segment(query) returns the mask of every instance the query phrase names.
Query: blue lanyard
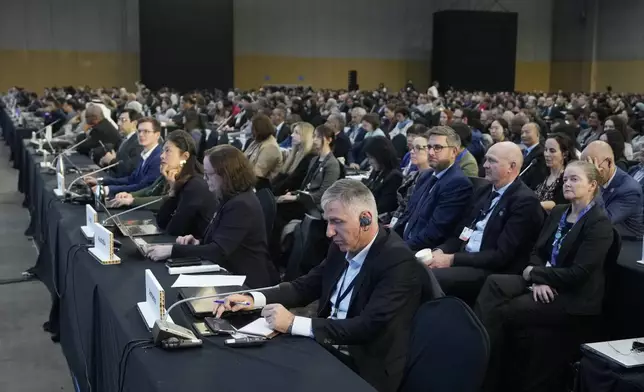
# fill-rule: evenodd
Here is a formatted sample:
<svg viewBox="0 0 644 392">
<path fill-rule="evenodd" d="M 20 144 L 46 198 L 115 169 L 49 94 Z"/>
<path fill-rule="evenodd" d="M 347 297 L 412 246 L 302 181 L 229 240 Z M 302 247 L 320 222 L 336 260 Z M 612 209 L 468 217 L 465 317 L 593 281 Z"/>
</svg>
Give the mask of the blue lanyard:
<svg viewBox="0 0 644 392">
<path fill-rule="evenodd" d="M 557 262 L 557 258 L 559 254 L 560 248 L 563 241 L 567 235 L 572 229 L 571 227 L 566 234 L 562 235 L 562 230 L 566 223 L 566 218 L 569 212 L 570 212 L 570 208 L 568 208 L 561 218 L 556 232 L 554 241 L 552 245 L 552 249 L 550 262 L 551 266 L 556 266 Z M 573 225 L 573 226 L 596 204 L 593 200 L 590 204 L 581 211 Z"/>
</svg>

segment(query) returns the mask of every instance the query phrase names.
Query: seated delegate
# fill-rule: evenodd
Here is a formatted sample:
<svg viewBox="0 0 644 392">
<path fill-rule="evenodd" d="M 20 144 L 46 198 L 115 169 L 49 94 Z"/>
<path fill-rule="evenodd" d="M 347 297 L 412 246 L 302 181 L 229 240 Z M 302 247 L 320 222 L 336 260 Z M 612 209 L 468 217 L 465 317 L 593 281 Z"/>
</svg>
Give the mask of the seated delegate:
<svg viewBox="0 0 644 392">
<path fill-rule="evenodd" d="M 512 142 L 498 142 L 488 149 L 483 167 L 491 184 L 477 190 L 468 212 L 449 239 L 432 252 L 433 258 L 426 264 L 431 268 L 445 293 L 461 298 L 470 304 L 474 303 L 487 276 L 492 273 L 520 273 L 528 262 L 531 252 L 544 220 L 544 214 L 537 196 L 518 177 L 523 158 L 520 148 Z"/>
<path fill-rule="evenodd" d="M 253 188 L 256 180 L 251 164 L 241 151 L 230 145 L 222 145 L 212 148 L 204 159 L 204 167 L 205 177 L 211 194 L 202 196 L 218 200 L 219 207 L 202 237 L 191 235 L 177 237 L 177 243 L 173 245 L 151 245 L 147 251 L 147 256 L 154 260 L 164 260 L 168 258 L 197 257 L 214 262 L 233 274 L 246 276 L 245 284 L 252 288 L 268 286 L 278 283 L 279 276 L 269 256 L 264 219 L 257 219 L 263 216 L 263 210 Z"/>
<path fill-rule="evenodd" d="M 397 208 L 397 191 L 401 184 L 403 179 L 402 174 L 399 169 L 399 160 L 396 152 L 390 139 L 384 136 L 366 138 L 364 150 L 371 168 L 371 172 L 369 177 L 362 181 L 372 192 L 376 201 L 379 213 L 389 213 L 393 211 Z"/>
<path fill-rule="evenodd" d="M 93 104 L 89 104 L 85 112 L 85 121 L 83 129 L 84 132 L 77 136 L 76 143 L 87 140 L 76 148 L 79 153 L 89 156 L 94 149 L 101 147 L 101 143 L 107 145 L 118 146 L 121 141 L 118 131 L 107 118 L 106 119 L 100 106 Z M 94 160 L 98 162 L 102 156 L 97 158 L 95 155 Z"/>
<path fill-rule="evenodd" d="M 421 272 L 413 254 L 401 239 L 388 229 L 378 225 L 376 202 L 368 188 L 359 181 L 344 179 L 333 184 L 322 196 L 322 205 L 328 222 L 327 235 L 332 241 L 326 259 L 306 275 L 288 283 L 281 283 L 278 288 L 227 297 L 223 305 L 217 305 L 214 310 L 218 317 L 226 310 L 236 311 L 264 306 L 262 313 L 271 328 L 280 332 L 313 338 L 380 391 L 396 391 L 403 375 L 409 339 L 409 326 L 420 301 L 423 284 Z M 317 316 L 312 318 L 294 316 L 287 308 L 305 306 L 319 299 Z M 250 306 L 239 304 L 248 301 Z"/>
<path fill-rule="evenodd" d="M 108 202 L 107 205 L 110 208 L 134 207 L 143 205 L 157 199 L 161 196 L 166 196 L 168 193 L 168 184 L 165 176 L 168 172 L 164 170 L 164 165 L 160 164 L 160 169 L 161 175 L 149 186 L 140 190 L 129 193 L 125 192 L 121 192 Z M 153 203 L 144 208 L 151 211 L 158 211 L 162 203 Z"/>
<path fill-rule="evenodd" d="M 143 148 L 139 142 L 137 133 L 138 121 L 142 118 L 141 114 L 134 110 L 130 109 L 123 111 L 119 116 L 118 120 L 119 130 L 123 138 L 119 146 L 111 146 L 112 150 L 106 151 L 98 163 L 102 167 L 108 166 L 120 161 L 120 163 L 116 166 L 108 170 L 108 174 L 113 177 L 122 177 L 130 175 L 136 168 L 141 160 L 141 153 Z M 101 146 L 98 151 L 105 150 Z"/>
<path fill-rule="evenodd" d="M 163 174 L 168 186 L 168 194 L 160 208 L 157 215 L 157 224 L 169 234 L 179 236 L 190 235 L 201 237 L 204 233 L 215 211 L 216 202 L 210 193 L 206 182 L 203 177 L 203 166 L 198 162 L 196 147 L 192 136 L 183 130 L 175 130 L 168 135 L 161 156 L 161 161 L 164 166 Z"/>
<path fill-rule="evenodd" d="M 160 163 L 161 147 L 158 143 L 161 130 L 160 124 L 156 119 L 150 118 L 144 118 L 139 121 L 138 126 L 138 136 L 139 142 L 143 148 L 142 159 L 138 166 L 133 173 L 128 176 L 116 178 L 107 177 L 102 180 L 105 187 L 105 194 L 112 198 L 122 192 L 130 192 L 142 189 L 152 184 L 160 175 Z M 87 177 L 85 180 L 88 185 L 95 187 L 97 183 L 97 179 L 93 177 Z"/>
<path fill-rule="evenodd" d="M 460 142 L 460 138 L 451 128 L 441 126 L 430 129 L 428 146 L 429 162 L 434 171 L 423 173 L 418 180 L 405 212 L 398 220 L 394 228 L 403 238 L 412 250 L 420 250 L 424 248 L 433 248 L 443 243 L 453 231 L 460 220 L 472 196 L 472 183 L 463 173 L 455 161 Z"/>
<path fill-rule="evenodd" d="M 491 354 L 485 391 L 525 390 L 538 391 L 564 390 L 559 384 L 569 364 L 565 351 L 561 346 L 549 351 L 546 342 L 536 342 L 526 356 L 530 361 L 521 361 L 508 355 L 508 350 L 516 346 L 517 342 L 513 337 L 522 336 L 538 327 L 559 335 L 571 330 L 573 340 L 578 334 L 573 331 L 582 326 L 588 326 L 588 317 L 601 313 L 605 285 L 604 262 L 614 239 L 612 225 L 601 206 L 595 200 L 600 188 L 600 175 L 594 164 L 578 161 L 569 164 L 564 173 L 564 196 L 570 204 L 556 206 L 546 220 L 537 240 L 528 266 L 521 275 L 492 275 L 488 277 L 477 300 L 475 311 L 485 326 L 490 338 Z M 511 386 L 504 385 L 508 363 L 516 363 L 521 369 L 522 377 Z M 571 346 L 579 346 L 574 341 Z"/>
<path fill-rule="evenodd" d="M 307 173 L 311 161 L 317 155 L 313 147 L 313 138 L 314 128 L 310 123 L 300 122 L 292 125 L 293 132 L 291 136 L 291 149 L 280 171 L 272 181 L 273 193 L 278 196 L 282 195 L 291 190 L 299 189 Z"/>
</svg>

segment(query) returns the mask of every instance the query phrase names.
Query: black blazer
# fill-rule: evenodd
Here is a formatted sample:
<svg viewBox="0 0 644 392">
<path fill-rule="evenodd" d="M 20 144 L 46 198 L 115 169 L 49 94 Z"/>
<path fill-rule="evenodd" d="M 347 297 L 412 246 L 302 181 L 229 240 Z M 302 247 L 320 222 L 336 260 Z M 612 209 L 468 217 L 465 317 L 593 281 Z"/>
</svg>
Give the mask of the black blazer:
<svg viewBox="0 0 644 392">
<path fill-rule="evenodd" d="M 407 139 L 405 135 L 401 134 L 397 134 L 392 140 L 392 142 L 397 153 L 397 158 L 402 159 L 409 151 L 407 143 Z"/>
<path fill-rule="evenodd" d="M 120 143 L 122 144 L 117 148 L 115 146 L 116 158 L 108 164 L 112 164 L 121 161 L 121 163 L 110 170 L 110 175 L 113 177 L 122 177 L 129 176 L 139 165 L 142 159 L 141 152 L 143 151 L 143 147 L 139 143 L 137 134 L 136 133 Z"/>
<path fill-rule="evenodd" d="M 529 263 L 534 266 L 530 274 L 531 281 L 538 284 L 547 284 L 557 291 L 559 295 L 554 299 L 563 303 L 564 308 L 569 314 L 584 315 L 592 315 L 601 313 L 605 284 L 604 263 L 614 239 L 612 224 L 600 205 L 596 205 L 592 208 L 572 227 L 563 240 L 557 260 L 557 267 L 546 267 L 546 262 L 550 261 L 552 244 L 561 217 L 568 209 L 569 205 L 558 205 L 551 212 L 545 222 L 537 241 Z"/>
<path fill-rule="evenodd" d="M 527 168 L 532 160 L 535 159 L 536 161 L 521 177 L 521 179 L 530 189 L 535 190 L 545 179 L 548 175 L 549 171 L 545 163 L 544 152 L 544 148 L 542 144 L 537 144 L 524 159 L 523 165 L 521 169 L 521 172 Z"/>
<path fill-rule="evenodd" d="M 464 227 L 474 228 L 473 222 L 484 207 L 492 191 L 491 184 L 478 189 L 473 199 L 472 208 L 457 227 L 453 235 L 442 245 L 437 247 L 447 254 L 454 254 L 454 266 L 465 266 L 479 268 L 498 273 L 520 273 L 528 263 L 531 252 L 544 220 L 544 213 L 537 196 L 520 179 L 516 179 L 506 190 L 490 216 L 485 228 L 479 252 L 470 253 L 465 251 L 466 242 L 458 239 Z"/>
<path fill-rule="evenodd" d="M 167 197 L 161 206 L 157 214 L 157 224 L 169 234 L 175 236 L 182 236 L 191 234 L 196 238 L 203 238 L 206 229 L 212 217 L 216 210 L 216 202 L 214 196 L 209 192 L 208 185 L 202 177 L 198 176 L 192 176 L 184 185 L 177 189 L 173 197 Z"/>
<path fill-rule="evenodd" d="M 200 245 L 173 245 L 171 257 L 199 257 L 203 259 L 212 261 L 227 269 L 230 273 L 247 276 L 245 284 L 251 288 L 255 288 L 273 285 L 279 282 L 279 276 L 269 256 L 263 211 L 255 192 L 250 190 L 239 194 L 222 203 L 209 225 Z"/>
<path fill-rule="evenodd" d="M 284 123 L 281 128 L 279 132 L 277 133 L 276 138 L 278 144 L 283 142 L 291 133 L 291 130 L 289 126 L 285 123 Z"/>
<path fill-rule="evenodd" d="M 95 149 L 101 147 L 101 142 L 105 145 L 111 144 L 115 149 L 119 146 L 121 139 L 118 131 L 107 119 L 103 119 L 97 124 L 87 133 L 80 134 L 76 139 L 76 143 L 78 143 L 84 139 L 88 138 L 89 140 L 77 147 L 77 151 L 82 154 L 89 156 L 90 152 Z"/>
<path fill-rule="evenodd" d="M 318 154 L 310 153 L 308 155 L 304 156 L 295 169 L 291 174 L 281 173 L 272 181 L 273 184 L 272 189 L 274 195 L 278 196 L 286 194 L 288 191 L 300 189 L 303 181 L 306 176 L 312 159 L 316 158 Z"/>
<path fill-rule="evenodd" d="M 402 184 L 403 176 L 399 170 L 395 169 L 390 171 L 387 173 L 382 173 L 373 171 L 368 179 L 362 180 L 371 191 L 376 201 L 378 213 L 385 213 L 394 211 L 398 208 L 397 191 Z"/>
<path fill-rule="evenodd" d="M 381 228 L 356 278 L 346 319 L 340 320 L 330 319 L 331 306 L 330 302 L 331 296 L 347 264 L 344 253 L 334 243 L 330 246 L 326 260 L 305 275 L 292 282 L 280 284 L 278 288 L 264 291 L 267 303 L 280 303 L 289 308 L 305 306 L 318 299 L 317 316 L 312 319 L 312 330 L 315 340 L 322 345 L 346 345 L 360 375 L 380 391 L 396 391 L 403 375 L 409 340 L 409 328 L 414 314 L 420 303 L 423 280 L 423 275 L 413 253 L 399 236 L 389 229 Z"/>
<path fill-rule="evenodd" d="M 349 154 L 351 150 L 351 143 L 349 139 L 343 131 L 340 131 L 335 137 L 332 148 L 333 155 L 337 158 L 344 158 L 344 165 L 349 164 Z"/>
</svg>

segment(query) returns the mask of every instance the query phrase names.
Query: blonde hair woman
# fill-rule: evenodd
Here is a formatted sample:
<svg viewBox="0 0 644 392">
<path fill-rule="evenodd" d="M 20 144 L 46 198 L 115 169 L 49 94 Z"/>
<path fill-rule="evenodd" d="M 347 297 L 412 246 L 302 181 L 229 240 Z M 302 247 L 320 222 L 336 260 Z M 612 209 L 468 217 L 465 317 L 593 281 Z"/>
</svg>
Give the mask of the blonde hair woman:
<svg viewBox="0 0 644 392">
<path fill-rule="evenodd" d="M 280 172 L 273 181 L 273 193 L 278 196 L 286 193 L 290 190 L 294 190 L 299 188 L 306 175 L 311 159 L 317 154 L 313 150 L 313 139 L 314 127 L 309 123 L 303 122 L 299 122 L 292 125 L 293 132 L 292 135 L 292 148 L 282 167 Z"/>
</svg>

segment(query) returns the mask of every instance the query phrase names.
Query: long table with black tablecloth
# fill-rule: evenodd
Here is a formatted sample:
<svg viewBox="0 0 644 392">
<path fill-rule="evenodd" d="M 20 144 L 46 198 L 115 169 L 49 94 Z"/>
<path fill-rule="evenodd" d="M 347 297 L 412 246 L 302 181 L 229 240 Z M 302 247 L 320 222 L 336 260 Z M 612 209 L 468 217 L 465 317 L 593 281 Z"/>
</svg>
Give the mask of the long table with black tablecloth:
<svg viewBox="0 0 644 392">
<path fill-rule="evenodd" d="M 177 292 L 170 287 L 177 276 L 169 276 L 163 263 L 155 263 L 140 256 L 129 239 L 123 239 L 123 247 L 118 254 L 122 259 L 121 265 L 102 265 L 78 245 L 87 243 L 78 228 L 85 223 L 84 206 L 61 203 L 52 192 L 57 183 L 53 174 L 40 172 L 39 161 L 43 158 L 32 153 L 27 141 L 23 141 L 21 151 L 21 177 L 32 215 L 31 229 L 40 246 L 40 254 L 34 271 L 56 298 L 60 295 L 59 320 L 60 342 L 77 385 L 85 392 L 89 379 L 93 391 L 118 391 L 119 361 L 127 344 L 135 339 L 147 339 L 151 337 L 136 308 L 136 303 L 145 300 L 144 270 L 151 269 L 166 291 L 168 306 L 176 300 Z M 260 348 L 235 349 L 224 346 L 224 337 L 205 338 L 203 348 L 180 351 L 164 351 L 159 348 L 136 348 L 129 357 L 124 382 L 124 391 L 197 391 L 201 390 L 244 391 L 268 390 L 273 391 L 374 391 L 369 385 L 313 340 L 289 336 L 278 336 Z M 193 320 L 181 306 L 171 313 L 176 323 L 189 327 Z M 76 155 L 70 158 L 79 166 L 90 163 L 88 158 Z M 134 212 L 132 218 L 150 217 L 150 212 Z M 66 178 L 67 184 L 75 177 L 71 175 Z"/>
</svg>

